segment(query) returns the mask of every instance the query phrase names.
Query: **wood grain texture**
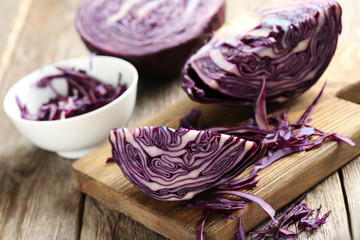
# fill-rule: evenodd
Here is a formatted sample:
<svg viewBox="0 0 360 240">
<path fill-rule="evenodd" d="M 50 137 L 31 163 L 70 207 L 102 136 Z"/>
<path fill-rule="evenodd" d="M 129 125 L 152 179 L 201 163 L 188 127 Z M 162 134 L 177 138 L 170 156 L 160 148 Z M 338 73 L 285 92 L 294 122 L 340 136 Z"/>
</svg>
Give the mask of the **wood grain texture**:
<svg viewBox="0 0 360 240">
<path fill-rule="evenodd" d="M 58 157 L 52 153 L 39 150 L 18 133 L 6 118 L 2 108 L 0 109 L 0 239 L 78 239 L 81 231 L 81 239 L 166 239 L 135 221 L 95 200 L 81 194 L 74 185 L 71 176 L 71 162 Z M 89 54 L 80 40 L 73 26 L 73 19 L 80 0 L 10 0 L 0 0 L 0 8 L 2 12 L 0 19 L 0 102 L 9 87 L 19 78 L 39 67 L 62 59 Z M 344 202 L 348 204 L 349 217 L 353 239 L 358 236 L 359 190 L 358 181 L 360 165 L 354 161 L 342 169 L 340 176 L 333 175 L 329 184 L 324 185 L 324 191 L 311 190 L 306 202 L 313 203 L 312 208 L 322 204 L 330 207 L 339 206 Z M 128 125 L 133 127 L 163 108 L 179 100 L 183 95 L 178 78 L 164 83 L 141 82 L 136 110 Z M 339 39 L 354 44 L 360 41 L 360 18 L 358 18 L 359 4 L 358 0 L 339 0 L 344 10 L 343 21 L 343 31 Z M 261 6 L 279 2 L 279 0 L 260 0 L 256 1 L 238 0 L 226 0 L 228 4 L 228 19 L 236 17 L 239 13 L 257 9 Z M 342 217 L 347 215 L 346 209 L 337 208 L 337 224 L 329 227 L 329 223 L 321 227 L 321 234 L 315 235 L 313 239 L 329 239 L 328 236 L 335 236 L 339 229 L 344 229 L 348 227 Z M 360 65 L 348 60 L 358 53 L 357 46 L 346 48 L 347 54 L 342 54 L 342 64 L 337 67 L 350 72 L 350 78 L 355 77 L 350 70 Z M 337 186 L 343 183 L 346 202 L 338 198 L 327 197 L 326 192 L 336 191 L 336 196 L 341 192 Z M 344 80 L 336 68 L 331 73 L 327 71 L 328 76 Z M 333 87 L 342 87 L 343 83 L 339 82 Z M 352 93 L 351 100 L 358 95 Z M 349 91 L 343 95 L 348 96 Z M 333 221 L 333 216 L 329 219 Z"/>
<path fill-rule="evenodd" d="M 131 219 L 123 214 L 108 207 L 96 200 L 91 197 L 87 197 L 85 203 L 85 209 L 91 209 L 93 215 L 88 214 L 84 215 L 80 240 L 94 240 L 117 239 L 128 239 L 145 240 L 147 239 L 162 240 L 166 239 L 164 237 L 143 226 L 139 223 Z"/>
<path fill-rule="evenodd" d="M 0 16 L 0 24 L 1 28 L 0 35 L 0 82 L 4 73 L 11 62 L 13 55 L 15 49 L 22 29 L 23 29 L 25 20 L 29 12 L 32 0 L 15 0 L 13 1 L 0 1 L 0 9 L 2 10 L 2 14 Z"/>
<path fill-rule="evenodd" d="M 70 181 L 72 174 L 70 170 L 71 162 L 55 156 L 51 159 L 47 159 L 48 157 L 47 153 L 33 148 L 18 136 L 10 140 L 17 141 L 22 141 L 18 148 L 13 152 L 6 155 L 1 155 L 0 168 L 0 215 L 2 216 L 0 220 L 0 239 L 77 239 L 79 232 L 79 221 L 81 218 L 82 211 L 80 203 L 82 198 L 74 182 Z M 9 141 L 4 147 L 9 148 L 13 141 Z"/>
<path fill-rule="evenodd" d="M 0 25 L 4 28 L 2 32 L 1 30 L 0 37 L 0 54 L 1 56 L 4 51 L 5 47 L 11 34 L 8 34 L 14 29 L 14 25 L 16 25 L 16 20 L 19 19 L 19 14 L 25 15 L 29 11 L 29 7 L 25 6 L 21 6 L 21 4 L 26 1 L 19 0 L 15 0 L 13 1 L 1 1 L 0 4 L 0 8 L 2 9 L 2 13 L 0 16 Z M 15 40 L 17 39 L 12 39 Z"/>
<path fill-rule="evenodd" d="M 316 209 L 321 207 L 320 215 L 324 214 L 329 211 L 331 211 L 326 223 L 313 234 L 310 239 L 329 239 L 348 240 L 352 239 L 350 235 L 349 229 L 349 225 L 346 212 L 346 207 L 343 196 L 342 192 L 342 188 L 339 175 L 338 173 L 334 173 L 323 181 L 322 181 L 312 189 L 308 193 L 307 197 L 303 202 L 309 205 L 310 208 Z M 254 230 L 260 230 L 265 228 L 270 222 L 270 220 L 267 220 L 255 228 Z M 300 240 L 304 240 L 308 239 L 308 232 L 304 232 L 296 239 Z M 296 226 L 292 225 L 288 230 L 296 231 Z M 281 214 L 288 206 L 287 206 L 277 212 Z M 249 239 L 250 239 L 256 235 L 247 234 Z"/>
<path fill-rule="evenodd" d="M 84 192 L 130 216 L 150 228 L 164 235 L 174 239 L 192 239 L 194 235 L 194 229 L 197 222 L 201 217 L 201 211 L 176 209 L 180 205 L 176 203 L 161 203 L 148 197 L 133 186 L 123 177 L 117 166 L 110 166 L 105 164 L 105 159 L 110 156 L 110 148 L 107 144 L 88 156 L 75 162 L 74 167 L 79 182 L 79 186 Z M 257 188 L 253 193 L 266 200 L 277 210 L 313 186 L 331 173 L 335 171 L 358 154 L 359 148 L 329 143 L 320 148 L 312 151 L 311 155 L 300 153 L 272 166 L 260 173 L 262 180 Z M 329 74 L 327 94 L 312 116 L 314 125 L 326 131 L 338 131 L 346 136 L 353 138 L 356 142 L 360 140 L 357 125 L 360 118 L 360 106 L 350 102 L 333 97 L 336 91 L 337 79 L 331 79 Z M 174 105 L 167 108 L 140 124 L 142 126 L 153 125 L 158 126 L 165 125 L 171 127 L 177 127 L 180 119 L 194 107 L 198 107 L 203 110 L 202 121 L 212 126 L 231 125 L 244 119 L 249 113 L 249 109 L 192 103 L 189 99 L 185 98 Z M 205 232 L 210 239 L 231 239 L 236 231 L 236 221 L 226 220 L 217 216 L 212 216 L 205 228 Z M 291 105 L 290 118 L 297 119 L 306 106 L 317 95 L 321 81 L 309 91 L 302 96 L 287 104 Z M 247 212 L 234 214 L 242 214 L 245 229 L 249 230 L 261 222 L 266 216 L 255 204 L 249 204 Z M 333 60 L 333 66 L 339 64 L 343 52 L 347 54 L 346 45 L 338 49 L 337 55 Z M 347 83 L 356 82 L 358 78 L 348 77 L 352 74 L 347 74 Z M 355 57 L 353 61 L 359 61 Z M 354 74 L 357 69 L 353 69 Z"/>
<path fill-rule="evenodd" d="M 345 202 L 348 208 L 349 213 L 349 217 L 351 225 L 352 239 L 356 240 L 360 239 L 360 217 L 359 212 L 360 214 L 360 183 L 359 178 L 360 180 L 360 157 L 358 157 L 341 169 L 341 175 L 343 179 L 343 182 L 345 194 L 346 197 Z"/>
<path fill-rule="evenodd" d="M 73 180 L 71 168 L 72 162 L 59 157 L 52 153 L 40 150 L 34 146 L 17 131 L 10 122 L 1 107 L 0 112 L 1 125 L 0 134 L 0 239 L 78 239 L 80 232 L 80 225 L 82 213 L 84 195 L 80 193 Z M 34 1 L 22 0 L 22 11 L 11 13 L 21 22 L 16 25 L 19 29 L 13 28 L 16 33 L 12 35 L 17 39 L 10 38 L 4 46 L 11 47 L 15 44 L 11 51 L 11 57 L 5 55 L 6 59 L 11 62 L 3 68 L 4 72 L 0 76 L 0 84 L 1 106 L 6 90 L 20 78 L 29 72 L 34 70 L 57 59 L 57 53 L 60 60 L 71 55 L 61 54 L 67 47 L 72 48 L 71 41 L 64 45 L 65 39 L 58 41 L 54 40 L 59 37 L 59 31 L 69 39 L 64 28 L 72 28 L 74 13 L 69 14 L 68 8 L 75 8 L 73 1 Z M 48 16 L 61 16 L 61 21 L 54 17 Z M 4 14 L 9 14 L 3 8 Z M 69 52 L 73 53 L 77 50 Z"/>
</svg>

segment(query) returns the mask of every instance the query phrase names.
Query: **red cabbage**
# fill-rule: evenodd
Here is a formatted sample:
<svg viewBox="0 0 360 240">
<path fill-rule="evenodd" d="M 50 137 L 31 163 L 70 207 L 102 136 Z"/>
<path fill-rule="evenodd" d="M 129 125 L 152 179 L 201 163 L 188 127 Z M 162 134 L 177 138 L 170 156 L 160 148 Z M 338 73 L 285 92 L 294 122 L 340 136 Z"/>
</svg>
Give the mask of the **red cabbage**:
<svg viewBox="0 0 360 240">
<path fill-rule="evenodd" d="M 200 128 L 197 124 L 198 119 L 201 113 L 201 110 L 199 109 L 193 109 L 190 113 L 180 120 L 180 124 L 179 127 L 189 129 L 196 129 Z"/>
<path fill-rule="evenodd" d="M 246 234 L 242 224 L 242 219 L 239 215 L 238 219 L 239 217 L 239 227 L 238 231 L 235 235 L 235 239 L 238 240 L 246 240 Z"/>
<path fill-rule="evenodd" d="M 274 219 L 275 211 L 267 202 L 266 202 L 262 199 L 254 195 L 244 192 L 240 191 L 226 190 L 216 190 L 218 191 L 213 191 L 212 194 L 229 195 L 237 196 L 238 197 L 254 202 L 260 206 L 270 217 L 273 221 L 277 221 Z"/>
<path fill-rule="evenodd" d="M 192 202 L 188 202 L 183 205 L 184 207 L 193 208 L 203 209 L 203 214 L 207 215 L 211 212 L 215 212 L 220 214 L 230 219 L 235 220 L 231 215 L 224 213 L 233 210 L 245 210 L 245 203 L 249 201 L 253 201 L 263 208 L 268 215 L 273 218 L 275 211 L 272 207 L 259 197 L 240 191 L 242 190 L 251 189 L 255 187 L 259 180 L 254 180 L 258 175 L 253 175 L 248 177 L 240 179 L 232 179 L 226 182 L 221 185 L 215 187 L 214 191 L 210 191 L 209 193 L 214 195 L 218 194 L 225 195 L 231 195 L 239 197 L 241 198 L 237 200 L 231 200 L 224 198 L 217 198 L 213 200 L 201 199 L 195 199 L 194 198 Z M 202 218 L 198 223 L 199 226 L 201 224 L 202 228 L 197 228 L 197 239 L 203 239 L 203 232 L 204 226 L 206 219 Z M 236 239 L 246 239 L 240 237 L 245 237 L 240 216 L 239 218 L 240 222 L 239 227 L 239 231 L 236 235 Z"/>
<path fill-rule="evenodd" d="M 128 129 L 115 129 L 111 131 L 109 139 L 112 146 L 112 154 L 114 161 L 118 164 L 126 178 L 138 188 L 152 197 L 156 199 L 166 201 L 187 200 L 204 191 L 222 184 L 236 177 L 245 169 L 256 161 L 263 154 L 263 148 L 262 144 L 256 144 L 251 141 L 247 141 L 240 138 L 228 135 L 205 131 L 190 130 L 181 128 L 175 130 L 167 127 L 137 127 L 134 132 Z"/>
<path fill-rule="evenodd" d="M 266 80 L 264 79 L 261 89 L 255 102 L 255 114 L 254 121 L 248 121 L 256 124 L 251 126 L 220 127 L 208 128 L 208 130 L 239 137 L 257 142 L 264 145 L 267 150 L 265 156 L 256 162 L 249 176 L 241 179 L 232 179 L 227 182 L 215 187 L 209 194 L 233 195 L 241 198 L 237 205 L 243 204 L 248 200 L 257 203 L 274 221 L 267 229 L 257 232 L 258 236 L 256 239 L 269 239 L 265 236 L 274 237 L 282 236 L 291 237 L 296 234 L 287 230 L 283 222 L 278 224 L 278 219 L 273 218 L 275 213 L 271 206 L 259 197 L 243 192 L 242 190 L 255 188 L 259 180 L 255 180 L 258 172 L 286 156 L 302 151 L 308 151 L 321 145 L 327 139 L 331 139 L 339 142 L 343 142 L 353 146 L 355 144 L 351 139 L 341 136 L 336 133 L 327 133 L 308 124 L 310 114 L 318 103 L 324 91 L 326 84 L 325 84 L 316 98 L 308 107 L 300 118 L 295 124 L 291 124 L 287 115 L 289 109 L 286 109 L 281 116 L 274 114 L 266 120 L 267 114 L 265 100 L 265 92 Z M 307 228 L 314 230 L 324 223 L 329 213 L 320 218 L 318 213 L 315 219 L 309 219 L 309 215 L 313 210 L 307 207 L 305 207 L 305 212 L 308 213 L 305 217 L 297 214 L 293 214 L 288 218 L 293 222 L 299 221 L 299 234 Z M 216 202 L 209 200 L 196 201 L 185 205 L 186 207 L 195 208 L 202 208 L 211 211 L 217 212 L 226 210 L 234 205 L 234 202 L 221 201 L 217 198 Z M 191 126 L 197 126 L 197 120 L 200 115 L 199 110 L 195 109 L 190 113 L 179 123 Z M 240 218 L 239 232 L 234 236 L 240 240 L 246 239 Z M 276 236 L 272 235 L 274 226 L 281 226 L 277 231 Z M 311 140 L 313 136 L 321 136 L 316 141 Z M 198 233 L 197 236 L 203 236 L 203 233 Z M 270 124 L 266 127 L 264 123 Z"/>
<path fill-rule="evenodd" d="M 215 198 L 217 199 L 209 200 L 198 200 L 194 202 L 188 202 L 183 206 L 189 208 L 193 208 L 204 209 L 208 211 L 216 211 L 220 210 L 225 211 L 234 210 L 245 209 L 245 202 L 243 201 L 235 201 L 223 198 Z"/>
<path fill-rule="evenodd" d="M 110 84 L 106 84 L 95 78 L 86 74 L 86 72 L 81 70 L 79 71 L 71 69 L 59 67 L 55 67 L 62 73 L 47 76 L 42 78 L 36 83 L 36 87 L 41 88 L 49 88 L 57 95 L 41 106 L 36 114 L 30 113 L 25 104 L 23 104 L 17 95 L 16 100 L 18 105 L 23 119 L 43 121 L 65 119 L 83 114 L 99 108 L 111 102 L 125 92 L 127 88 L 125 84 L 121 84 L 121 74 L 119 74 L 118 84 L 115 88 Z M 63 95 L 58 92 L 52 85 L 52 83 L 57 80 L 62 80 L 67 82 L 67 94 Z"/>
<path fill-rule="evenodd" d="M 160 77 L 167 77 L 180 74 L 181 70 L 189 56 L 211 38 L 212 32 L 220 27 L 225 22 L 225 5 L 224 0 L 121 0 L 84 0 L 77 11 L 76 28 L 84 42 L 90 50 L 101 54 L 119 57 L 127 60 L 135 65 L 141 76 Z"/>
<path fill-rule="evenodd" d="M 306 194 L 299 198 L 285 210 L 283 214 L 282 214 L 276 218 L 276 222 L 273 222 L 263 230 L 250 232 L 252 234 L 258 235 L 252 240 L 269 239 L 294 239 L 306 230 L 310 230 L 309 236 L 317 229 L 326 222 L 326 220 L 330 213 L 330 211 L 326 213 L 320 218 L 320 213 L 321 205 L 317 210 L 316 216 L 313 219 L 311 216 L 315 210 L 310 208 L 306 203 L 300 203 L 306 198 Z M 298 222 L 298 230 L 296 233 L 289 230 L 288 229 L 289 226 Z"/>
<path fill-rule="evenodd" d="M 216 189 L 223 190 L 246 190 L 244 189 L 250 190 L 256 187 L 256 186 L 259 181 L 254 179 L 258 176 L 256 174 L 254 175 L 250 175 L 247 177 L 242 178 L 238 179 L 232 179 L 225 183 L 216 187 Z"/>
<path fill-rule="evenodd" d="M 324 72 L 333 56 L 337 45 L 338 36 L 341 31 L 341 17 L 342 11 L 340 5 L 334 0 L 321 0 L 319 1 L 304 1 L 293 3 L 277 8 L 271 8 L 260 11 L 261 19 L 259 24 L 253 29 L 247 32 L 231 36 L 215 37 L 188 60 L 182 72 L 183 88 L 189 96 L 195 101 L 206 103 L 216 103 L 230 105 L 251 105 L 258 96 L 258 91 L 265 77 L 267 81 L 266 90 L 267 102 L 281 102 L 299 95 L 312 86 Z"/>
<path fill-rule="evenodd" d="M 257 125 L 260 129 L 268 129 L 268 123 L 266 113 L 267 115 L 266 108 L 266 79 L 264 78 L 261 86 L 260 91 L 258 94 L 257 100 L 254 103 L 255 117 L 255 121 Z"/>
<path fill-rule="evenodd" d="M 266 155 L 257 162 L 252 170 L 251 175 L 256 175 L 260 170 L 285 157 L 301 151 L 308 151 L 323 144 L 324 140 L 333 140 L 354 146 L 355 144 L 351 139 L 337 134 L 336 132 L 332 133 L 327 133 L 308 124 L 312 120 L 308 117 L 319 101 L 325 89 L 326 83 L 312 103 L 308 107 L 300 118 L 296 123 L 291 124 L 286 113 L 290 110 L 286 109 L 281 116 L 276 114 L 273 115 L 267 119 L 267 114 L 265 100 L 265 92 L 266 80 L 264 80 L 259 94 L 255 102 L 255 121 L 249 121 L 255 123 L 255 125 L 236 126 L 228 127 L 216 127 L 208 128 L 205 130 L 234 136 L 264 144 L 267 149 Z M 187 117 L 186 125 L 197 126 L 197 121 L 200 114 L 195 108 Z M 189 116 L 196 114 L 196 118 L 189 119 Z M 180 124 L 186 121 L 181 119 Z M 315 136 L 319 138 L 312 140 Z"/>
<path fill-rule="evenodd" d="M 299 226 L 300 231 L 310 228 L 314 230 L 324 223 L 329 213 L 320 218 L 319 211 L 314 219 L 310 219 L 310 213 L 314 211 L 303 204 L 292 213 L 285 221 L 274 218 L 275 210 L 261 198 L 243 191 L 253 189 L 259 181 L 255 179 L 258 172 L 284 157 L 300 151 L 307 151 L 319 146 L 327 139 L 354 145 L 352 140 L 334 133 L 327 133 L 308 124 L 310 114 L 318 103 L 324 91 L 326 85 L 325 83 L 319 94 L 296 123 L 290 123 L 287 109 L 280 115 L 275 114 L 267 118 L 266 103 L 266 81 L 264 77 L 255 104 L 255 115 L 253 125 L 234 127 L 216 127 L 203 130 L 195 129 L 201 112 L 195 109 L 180 121 L 180 125 L 188 126 L 191 130 L 180 127 L 176 130 L 165 127 L 139 127 L 133 132 L 127 129 L 114 129 L 110 134 L 113 160 L 118 164 L 126 178 L 142 191 L 156 199 L 169 201 L 178 200 L 194 200 L 183 205 L 186 207 L 203 209 L 204 215 L 197 225 L 197 239 L 204 239 L 203 232 L 207 215 L 211 212 L 221 213 L 225 211 L 244 209 L 246 202 L 251 201 L 257 203 L 274 220 L 269 228 L 255 233 L 261 238 L 269 233 L 271 237 L 292 237 L 297 235 L 286 228 L 290 223 L 300 221 Z M 207 199 L 192 199 L 208 189 L 207 195 L 224 195 L 237 196 L 238 200 L 230 200 L 225 198 Z M 241 179 L 234 178 L 254 162 L 256 163 L 249 176 Z M 243 227 L 239 225 L 239 233 L 235 236 L 239 239 L 244 239 Z M 274 226 L 280 226 L 274 236 L 273 232 Z M 265 149 L 267 155 L 256 162 L 259 157 L 263 155 Z M 314 135 L 319 138 L 313 140 Z"/>
<path fill-rule="evenodd" d="M 196 227 L 196 239 L 199 240 L 203 240 L 205 239 L 203 233 L 205 223 L 208 215 L 208 211 L 204 211 L 203 213 L 203 217 L 202 218 L 198 223 Z"/>
</svg>

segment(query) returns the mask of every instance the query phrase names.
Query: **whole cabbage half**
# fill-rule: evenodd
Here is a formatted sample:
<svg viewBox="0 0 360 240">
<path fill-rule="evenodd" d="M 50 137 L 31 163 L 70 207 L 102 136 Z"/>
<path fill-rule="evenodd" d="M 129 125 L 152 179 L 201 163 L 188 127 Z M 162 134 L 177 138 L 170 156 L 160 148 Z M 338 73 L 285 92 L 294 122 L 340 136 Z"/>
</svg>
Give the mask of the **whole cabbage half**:
<svg viewBox="0 0 360 240">
<path fill-rule="evenodd" d="M 264 151 L 264 146 L 251 141 L 247 141 L 238 137 L 207 131 L 188 130 L 184 128 L 180 128 L 176 130 L 166 127 L 140 127 L 132 131 L 126 128 L 111 130 L 109 139 L 112 146 L 112 153 L 114 161 L 118 164 L 124 176 L 139 189 L 154 198 L 159 200 L 168 201 L 174 201 L 191 199 L 197 194 L 214 187 L 222 184 L 232 179 L 238 175 L 247 167 L 252 164 L 260 158 Z"/>
<path fill-rule="evenodd" d="M 341 17 L 342 11 L 340 5 L 334 1 L 302 1 L 274 8 L 270 8 L 259 11 L 259 21 L 255 28 L 249 31 L 215 38 L 203 47 L 188 60 L 182 72 L 183 88 L 194 101 L 206 103 L 214 103 L 230 105 L 250 105 L 256 98 L 264 77 L 267 83 L 266 94 L 268 102 L 282 102 L 299 95 L 307 90 L 318 80 L 325 70 L 333 57 L 341 30 Z"/>
<path fill-rule="evenodd" d="M 186 61 L 192 54 L 211 38 L 212 32 L 220 27 L 225 22 L 225 0 L 83 0 L 78 10 L 75 25 L 83 41 L 90 50 L 99 54 L 123 58 L 134 64 L 142 77 L 162 78 L 167 77 L 179 76 Z"/>
</svg>

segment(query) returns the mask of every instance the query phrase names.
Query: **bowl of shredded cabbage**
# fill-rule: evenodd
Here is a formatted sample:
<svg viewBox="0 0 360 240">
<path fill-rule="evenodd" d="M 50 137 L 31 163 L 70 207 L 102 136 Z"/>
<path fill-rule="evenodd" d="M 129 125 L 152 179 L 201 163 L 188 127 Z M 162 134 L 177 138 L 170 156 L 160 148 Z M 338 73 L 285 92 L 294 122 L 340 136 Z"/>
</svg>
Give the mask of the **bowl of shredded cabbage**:
<svg viewBox="0 0 360 240">
<path fill-rule="evenodd" d="M 135 67 L 127 61 L 116 57 L 91 55 L 84 57 L 73 58 L 51 64 L 34 71 L 17 81 L 9 90 L 5 96 L 3 106 L 5 112 L 19 131 L 35 145 L 45 150 L 55 152 L 65 158 L 75 159 L 83 157 L 99 146 L 106 142 L 111 128 L 126 127 L 126 123 L 130 118 L 135 107 L 138 78 L 138 73 Z"/>
</svg>

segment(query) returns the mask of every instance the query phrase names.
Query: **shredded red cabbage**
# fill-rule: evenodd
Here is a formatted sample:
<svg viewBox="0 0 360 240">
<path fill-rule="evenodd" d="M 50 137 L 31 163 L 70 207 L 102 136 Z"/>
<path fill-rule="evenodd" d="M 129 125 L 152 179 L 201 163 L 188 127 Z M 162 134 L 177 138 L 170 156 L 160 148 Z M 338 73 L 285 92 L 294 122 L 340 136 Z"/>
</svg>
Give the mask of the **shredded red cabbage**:
<svg viewBox="0 0 360 240">
<path fill-rule="evenodd" d="M 238 231 L 235 235 L 235 239 L 238 240 L 246 240 L 246 234 L 244 228 L 243 229 L 242 218 L 239 216 L 238 215 L 239 223 Z"/>
<path fill-rule="evenodd" d="M 23 119 L 43 121 L 65 119 L 87 113 L 99 108 L 111 102 L 125 92 L 127 88 L 124 84 L 121 83 L 121 74 L 119 74 L 118 83 L 115 89 L 111 84 L 107 84 L 89 75 L 85 71 L 59 67 L 55 67 L 61 72 L 58 74 L 50 75 L 42 78 L 36 83 L 36 87 L 41 88 L 49 88 L 57 95 L 39 108 L 38 113 L 34 114 L 29 112 L 25 104 L 23 104 L 17 95 L 16 100 L 18 105 Z M 58 92 L 53 86 L 52 83 L 57 80 L 65 80 L 67 84 L 67 94 L 63 95 Z"/>
<path fill-rule="evenodd" d="M 257 125 L 260 129 L 267 129 L 269 128 L 266 114 L 267 114 L 266 109 L 266 80 L 267 79 L 263 78 L 263 82 L 258 95 L 257 99 L 254 103 L 255 105 L 254 109 L 255 111 L 255 121 Z"/>
<path fill-rule="evenodd" d="M 198 223 L 196 229 L 196 239 L 199 240 L 203 240 L 205 239 L 203 233 L 204 227 L 207 217 L 209 213 L 208 211 L 204 211 L 203 213 L 203 217 L 202 218 Z"/>
<path fill-rule="evenodd" d="M 254 202 L 260 206 L 269 216 L 273 221 L 276 221 L 274 217 L 276 212 L 269 204 L 262 199 L 254 195 L 244 192 L 240 191 L 224 190 L 216 190 L 218 191 L 213 191 L 212 194 L 221 195 L 230 195 L 238 197 Z"/>
<path fill-rule="evenodd" d="M 232 179 L 216 187 L 217 191 L 213 191 L 209 193 L 216 195 L 217 194 L 225 195 L 224 194 L 240 197 L 240 199 L 236 200 L 232 200 L 224 198 L 209 199 L 195 199 L 184 204 L 183 207 L 193 208 L 204 209 L 203 215 L 207 215 L 211 212 L 215 212 L 228 218 L 234 220 L 232 216 L 225 213 L 234 210 L 245 210 L 245 203 L 249 201 L 253 201 L 257 203 L 270 215 L 275 214 L 275 210 L 273 210 L 271 206 L 261 199 L 256 196 L 245 193 L 239 190 L 246 190 L 253 189 L 259 181 L 254 179 L 258 176 L 254 175 L 245 178 L 237 179 Z M 197 239 L 204 239 L 203 231 L 206 219 L 202 218 L 197 225 L 200 225 L 200 221 L 202 228 L 197 228 Z M 242 236 L 241 232 L 236 234 Z M 242 229 L 242 225 L 238 227 Z"/>
<path fill-rule="evenodd" d="M 310 208 L 306 203 L 300 203 L 306 198 L 306 194 L 299 198 L 285 210 L 283 214 L 282 214 L 276 218 L 276 222 L 273 222 L 267 226 L 264 230 L 249 232 L 257 235 L 253 240 L 268 239 L 294 239 L 298 236 L 304 231 L 309 230 L 309 236 L 317 229 L 322 225 L 326 223 L 326 220 L 330 213 L 330 211 L 326 213 L 320 218 L 320 213 L 321 205 L 316 211 L 316 215 L 313 219 L 311 216 L 315 210 Z M 298 230 L 299 231 L 295 232 L 288 230 L 289 226 L 298 222 Z"/>
<path fill-rule="evenodd" d="M 258 171 L 267 167 L 273 163 L 286 156 L 303 151 L 308 151 L 323 144 L 325 140 L 333 140 L 346 143 L 353 146 L 356 144 L 351 139 L 337 134 L 336 132 L 332 133 L 327 133 L 317 128 L 313 127 L 308 123 L 312 120 L 308 117 L 319 101 L 325 89 L 326 83 L 323 86 L 320 92 L 313 102 L 310 104 L 301 117 L 296 123 L 292 124 L 288 118 L 288 113 L 289 109 L 287 109 L 280 115 L 275 114 L 268 118 L 265 116 L 267 116 L 265 92 L 266 80 L 264 80 L 261 90 L 255 103 L 255 121 L 250 121 L 255 123 L 255 125 L 238 126 L 228 127 L 215 127 L 205 129 L 219 133 L 231 135 L 262 143 L 267 149 L 267 154 L 255 164 L 255 166 L 250 175 L 256 175 Z M 196 114 L 197 118 L 191 119 L 188 118 L 186 124 L 193 127 L 198 125 L 196 122 L 199 116 L 199 110 L 192 110 L 196 113 L 189 114 L 188 116 Z M 183 121 L 180 121 L 180 127 L 184 126 Z M 314 140 L 315 135 L 317 138 Z"/>
<path fill-rule="evenodd" d="M 219 210 L 226 211 L 232 210 L 245 209 L 245 201 L 235 201 L 223 198 L 215 198 L 217 199 L 209 200 L 204 199 L 206 200 L 201 199 L 193 202 L 188 202 L 183 205 L 184 207 L 193 208 L 203 209 L 209 211 Z"/>
<path fill-rule="evenodd" d="M 201 110 L 199 109 L 193 109 L 190 113 L 180 120 L 180 127 L 188 129 L 198 129 L 201 128 L 197 126 L 197 124 L 199 117 L 201 113 Z"/>
<path fill-rule="evenodd" d="M 265 156 L 257 162 L 248 177 L 240 179 L 233 179 L 223 184 L 218 186 L 209 193 L 214 194 L 230 195 L 240 197 L 238 204 L 243 204 L 247 201 L 252 201 L 258 204 L 274 220 L 269 228 L 276 226 L 285 226 L 283 222 L 277 223 L 280 219 L 274 219 L 275 211 L 272 207 L 259 197 L 243 192 L 246 189 L 251 189 L 255 187 L 259 180 L 255 180 L 258 172 L 275 162 L 285 157 L 301 151 L 308 151 L 323 144 L 325 140 L 333 140 L 354 146 L 355 144 L 351 139 L 341 136 L 336 133 L 327 133 L 308 124 L 312 120 L 308 117 L 318 103 L 325 89 L 326 82 L 315 100 L 310 104 L 301 117 L 295 124 L 291 124 L 288 115 L 289 108 L 280 115 L 275 114 L 268 118 L 267 117 L 265 90 L 266 80 L 264 79 L 262 87 L 255 104 L 255 115 L 253 125 L 226 127 L 219 127 L 207 128 L 207 130 L 219 133 L 231 135 L 250 140 L 263 144 L 267 150 Z M 315 219 L 309 219 L 309 215 L 313 210 L 304 205 L 299 206 L 308 214 L 305 217 L 298 214 L 300 208 L 288 218 L 294 222 L 299 221 L 299 233 L 308 228 L 315 230 L 324 223 L 328 213 L 321 218 L 317 215 Z M 229 201 L 229 206 L 223 206 L 217 202 L 201 200 L 184 206 L 190 207 L 203 208 L 209 211 L 216 211 L 225 210 L 232 207 L 234 203 Z M 199 110 L 194 110 L 183 120 L 179 122 L 182 128 L 184 125 L 193 127 L 198 125 L 197 121 L 200 115 Z M 281 236 L 292 237 L 297 235 L 282 227 L 278 231 L 276 236 Z M 271 230 L 264 230 L 256 233 L 260 235 L 255 239 L 262 239 L 268 236 L 271 238 L 275 236 L 270 234 Z M 239 225 L 239 231 L 236 236 L 237 239 L 244 239 L 243 227 Z M 222 205 L 228 202 L 223 200 Z M 313 140 L 316 135 L 317 139 Z"/>
<path fill-rule="evenodd" d="M 256 187 L 256 186 L 259 181 L 259 180 L 254 179 L 258 176 L 256 175 L 250 175 L 247 177 L 236 179 L 232 179 L 226 182 L 221 185 L 217 186 L 216 188 L 220 190 L 250 190 Z"/>
</svg>

